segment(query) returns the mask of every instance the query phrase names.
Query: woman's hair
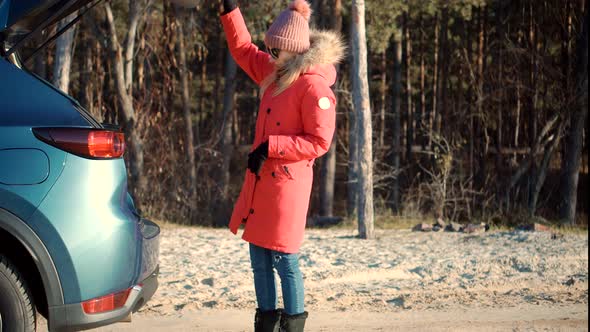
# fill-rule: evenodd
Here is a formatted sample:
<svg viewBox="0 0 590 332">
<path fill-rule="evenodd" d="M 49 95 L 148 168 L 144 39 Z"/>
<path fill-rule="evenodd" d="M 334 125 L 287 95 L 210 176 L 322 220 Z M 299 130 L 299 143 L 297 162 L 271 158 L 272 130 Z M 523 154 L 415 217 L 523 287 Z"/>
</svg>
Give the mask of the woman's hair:
<svg viewBox="0 0 590 332">
<path fill-rule="evenodd" d="M 276 83 L 276 88 L 273 92 L 273 96 L 277 96 L 284 91 L 297 80 L 305 68 L 300 68 L 295 70 L 288 64 L 298 55 L 294 53 L 282 50 L 278 59 L 275 60 L 275 70 L 262 81 L 261 86 L 261 95 L 263 95 L 265 91 L 272 83 Z"/>
</svg>

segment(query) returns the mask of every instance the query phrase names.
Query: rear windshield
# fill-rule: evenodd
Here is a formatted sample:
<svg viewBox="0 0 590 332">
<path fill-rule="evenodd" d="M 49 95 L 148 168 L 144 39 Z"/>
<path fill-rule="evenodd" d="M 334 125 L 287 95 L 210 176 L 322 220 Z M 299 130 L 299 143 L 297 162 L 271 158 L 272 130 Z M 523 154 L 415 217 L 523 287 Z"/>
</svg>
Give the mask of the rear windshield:
<svg viewBox="0 0 590 332">
<path fill-rule="evenodd" d="M 0 57 L 0 126 L 76 126 L 87 127 L 92 126 L 93 121 L 83 114 L 83 110 L 79 110 L 80 106 L 48 84 L 4 59 Z"/>
<path fill-rule="evenodd" d="M 18 1 L 12 1 L 9 6 L 9 10 L 7 14 L 6 23 L 7 29 L 2 32 L 4 41 L 7 48 L 11 47 L 24 37 L 33 32 L 33 30 L 41 25 L 47 25 L 52 19 L 52 17 L 58 9 L 68 1 L 50 0 L 20 0 Z"/>
</svg>

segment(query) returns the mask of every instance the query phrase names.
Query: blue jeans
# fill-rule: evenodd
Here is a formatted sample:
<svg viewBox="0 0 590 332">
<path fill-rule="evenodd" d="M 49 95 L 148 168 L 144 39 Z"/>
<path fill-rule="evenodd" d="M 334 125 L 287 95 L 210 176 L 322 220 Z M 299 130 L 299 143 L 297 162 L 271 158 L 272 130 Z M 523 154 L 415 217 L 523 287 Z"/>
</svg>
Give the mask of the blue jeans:
<svg viewBox="0 0 590 332">
<path fill-rule="evenodd" d="M 277 270 L 281 282 L 285 313 L 289 315 L 294 315 L 304 313 L 304 292 L 303 279 L 299 267 L 298 258 L 298 254 L 289 254 L 271 250 L 250 244 L 250 254 L 251 264 L 254 274 L 254 283 L 258 306 L 261 311 L 273 310 L 277 308 L 277 297 L 274 273 L 273 268 Z"/>
</svg>

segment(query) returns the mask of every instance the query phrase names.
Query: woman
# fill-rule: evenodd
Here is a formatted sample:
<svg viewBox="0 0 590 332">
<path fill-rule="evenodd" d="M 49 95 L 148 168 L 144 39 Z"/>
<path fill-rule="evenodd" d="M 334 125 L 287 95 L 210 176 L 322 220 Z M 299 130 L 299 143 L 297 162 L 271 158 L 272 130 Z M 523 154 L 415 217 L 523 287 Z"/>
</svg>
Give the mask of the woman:
<svg viewBox="0 0 590 332">
<path fill-rule="evenodd" d="M 309 21 L 311 13 L 309 4 L 304 0 L 295 0 L 276 19 L 267 32 L 264 41 L 268 52 L 261 51 L 251 42 L 251 38 L 239 9 L 233 0 L 225 0 L 221 19 L 231 53 L 237 63 L 261 88 L 261 100 L 257 119 L 255 136 L 242 189 L 233 211 L 229 227 L 235 235 L 240 226 L 244 226 L 243 239 L 250 243 L 250 255 L 258 307 L 255 318 L 255 331 L 278 331 L 280 326 L 281 331 L 303 331 L 308 313 L 304 311 L 304 294 L 303 281 L 298 262 L 298 253 L 303 237 L 312 184 L 314 160 L 328 151 L 335 130 L 335 111 L 336 99 L 330 88 L 336 81 L 335 64 L 343 58 L 344 48 L 339 36 L 330 32 L 309 31 Z M 273 268 L 280 275 L 285 309 L 277 309 L 277 298 Z"/>
</svg>

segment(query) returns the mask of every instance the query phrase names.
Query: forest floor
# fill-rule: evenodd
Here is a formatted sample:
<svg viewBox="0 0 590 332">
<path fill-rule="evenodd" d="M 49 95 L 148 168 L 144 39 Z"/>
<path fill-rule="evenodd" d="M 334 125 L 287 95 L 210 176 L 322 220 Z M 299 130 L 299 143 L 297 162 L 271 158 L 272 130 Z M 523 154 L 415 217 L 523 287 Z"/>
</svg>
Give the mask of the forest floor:
<svg viewBox="0 0 590 332">
<path fill-rule="evenodd" d="M 376 230 L 376 240 L 360 240 L 353 229 L 309 229 L 300 252 L 300 262 L 306 290 L 306 308 L 310 313 L 306 331 L 588 331 L 588 233 L 569 233 L 556 236 L 546 232 L 494 231 L 476 235 L 443 232 L 415 233 L 408 230 Z M 162 228 L 160 267 L 160 287 L 153 299 L 133 317 L 133 323 L 122 323 L 99 329 L 105 331 L 250 331 L 256 306 L 247 244 L 225 229 L 167 226 Z"/>
</svg>

